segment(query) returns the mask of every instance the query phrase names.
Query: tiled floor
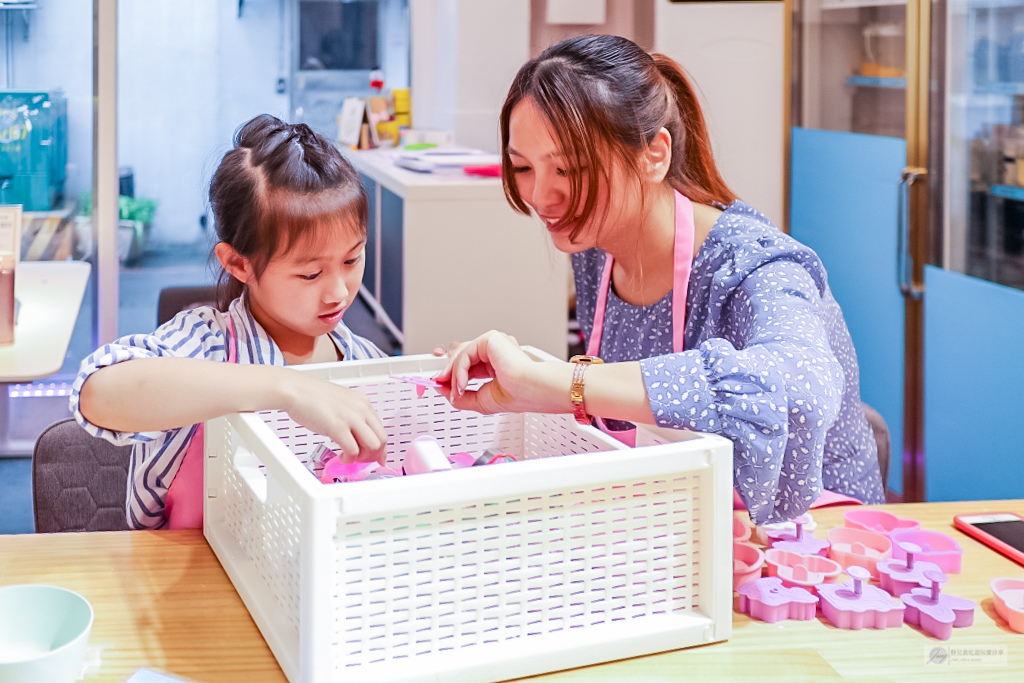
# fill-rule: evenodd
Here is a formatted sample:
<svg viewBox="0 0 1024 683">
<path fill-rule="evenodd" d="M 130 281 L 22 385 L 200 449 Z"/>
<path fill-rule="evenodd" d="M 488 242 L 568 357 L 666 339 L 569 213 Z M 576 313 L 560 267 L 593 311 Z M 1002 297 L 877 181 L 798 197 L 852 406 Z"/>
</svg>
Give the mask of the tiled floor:
<svg viewBox="0 0 1024 683">
<path fill-rule="evenodd" d="M 156 307 L 160 289 L 170 286 L 212 284 L 215 280 L 217 271 L 209 261 L 209 246 L 201 243 L 150 250 L 135 266 L 122 268 L 120 275 L 119 334 L 150 332 L 156 327 Z M 30 458 L 0 458 L 0 533 L 28 533 L 33 531 Z M 86 294 L 61 373 L 50 380 L 72 382 L 82 359 L 93 351 L 92 326 L 92 294 L 90 289 Z M 356 332 L 368 338 L 388 353 L 395 353 L 397 348 L 392 338 L 375 321 L 371 312 L 358 299 L 346 315 L 346 323 Z M 60 402 L 49 401 L 44 409 L 54 413 L 40 420 L 39 414 L 32 416 L 44 426 L 69 415 Z"/>
</svg>

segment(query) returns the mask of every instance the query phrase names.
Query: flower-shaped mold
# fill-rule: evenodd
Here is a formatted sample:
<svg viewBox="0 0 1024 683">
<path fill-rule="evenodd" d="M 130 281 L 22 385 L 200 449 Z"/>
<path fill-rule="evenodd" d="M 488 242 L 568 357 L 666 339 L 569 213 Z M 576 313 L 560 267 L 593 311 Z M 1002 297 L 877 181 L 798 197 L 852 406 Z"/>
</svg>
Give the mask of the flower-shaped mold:
<svg viewBox="0 0 1024 683">
<path fill-rule="evenodd" d="M 905 615 L 906 622 L 912 625 L 918 625 L 923 630 L 942 640 L 948 640 L 952 634 L 952 629 L 972 626 L 976 604 L 971 600 L 940 593 L 940 587 L 947 577 L 939 570 L 930 570 L 925 573 L 925 578 L 932 583 L 930 588 L 916 588 L 899 596 L 906 606 Z"/>
<path fill-rule="evenodd" d="M 826 558 L 829 544 L 826 540 L 815 537 L 809 533 L 804 533 L 804 525 L 810 518 L 804 514 L 794 519 L 795 531 L 771 531 L 765 532 L 769 542 L 769 547 L 805 555 L 819 555 Z"/>
<path fill-rule="evenodd" d="M 733 518 L 733 538 L 734 542 L 745 542 L 750 540 L 752 532 L 751 527 L 744 522 L 739 517 L 735 516 Z"/>
<path fill-rule="evenodd" d="M 916 556 L 920 553 L 920 547 L 910 542 L 901 542 L 900 548 L 906 559 L 891 559 L 878 562 L 877 567 L 880 586 L 894 596 L 898 596 L 909 592 L 916 587 L 928 587 L 929 583 L 924 574 L 929 571 L 940 571 L 939 566 L 932 562 L 917 560 Z"/>
<path fill-rule="evenodd" d="M 909 542 L 915 544 L 921 548 L 920 552 L 916 554 L 916 559 L 934 562 L 943 571 L 948 574 L 960 572 L 963 549 L 955 539 L 943 533 L 921 529 L 915 530 L 906 529 L 893 531 L 890 535 L 893 546 L 892 559 L 904 559 L 905 555 L 898 545 L 903 542 Z"/>
<path fill-rule="evenodd" d="M 755 580 L 761 576 L 761 570 L 765 560 L 762 550 L 746 542 L 734 542 L 734 562 L 733 585 L 734 590 L 738 590 L 742 585 Z"/>
<path fill-rule="evenodd" d="M 769 534 L 776 533 L 787 533 L 794 536 L 796 531 L 796 524 L 792 521 L 787 521 L 754 527 L 752 540 L 766 546 L 770 545 Z M 803 531 L 813 533 L 818 526 L 810 513 L 806 513 L 802 516 L 808 520 L 802 524 Z"/>
<path fill-rule="evenodd" d="M 996 611 L 1007 623 L 1010 629 L 1019 633 L 1024 633 L 1024 578 L 999 577 L 991 580 L 990 585 L 993 594 Z"/>
<path fill-rule="evenodd" d="M 889 512 L 882 510 L 854 508 L 843 512 L 845 527 L 870 531 L 888 536 L 893 531 L 899 529 L 920 529 L 920 523 L 916 520 L 905 518 L 900 518 Z"/>
<path fill-rule="evenodd" d="M 753 618 L 770 623 L 786 619 L 803 620 L 811 620 L 815 617 L 818 598 L 803 588 L 795 587 L 785 587 L 779 577 L 764 577 L 745 584 L 739 590 L 739 611 L 748 614 Z"/>
<path fill-rule="evenodd" d="M 866 626 L 878 629 L 893 628 L 902 626 L 905 606 L 901 601 L 895 599 L 882 589 L 868 584 L 870 573 L 865 567 L 852 566 L 846 569 L 851 579 L 840 584 L 819 584 L 817 588 L 822 611 L 825 617 L 838 628 L 858 630 Z"/>
<path fill-rule="evenodd" d="M 806 555 L 771 547 L 765 553 L 765 559 L 768 569 L 768 576 L 777 577 L 788 587 L 803 587 L 814 593 L 818 584 L 834 582 L 843 569 L 837 562 L 817 555 Z"/>
<path fill-rule="evenodd" d="M 875 532 L 845 527 L 836 527 L 828 531 L 827 537 L 830 544 L 829 556 L 838 562 L 844 567 L 855 565 L 867 568 L 874 579 L 878 579 L 877 562 L 889 559 L 892 555 L 892 544 L 887 536 Z"/>
</svg>

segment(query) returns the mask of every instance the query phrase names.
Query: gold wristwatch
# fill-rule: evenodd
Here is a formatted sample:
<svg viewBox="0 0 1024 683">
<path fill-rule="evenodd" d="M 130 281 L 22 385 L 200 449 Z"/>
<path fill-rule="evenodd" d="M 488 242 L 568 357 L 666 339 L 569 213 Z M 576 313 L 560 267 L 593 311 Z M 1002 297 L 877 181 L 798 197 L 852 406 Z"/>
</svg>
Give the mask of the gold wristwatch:
<svg viewBox="0 0 1024 683">
<path fill-rule="evenodd" d="M 570 362 L 575 364 L 570 391 L 570 399 L 572 403 L 574 416 L 577 422 L 582 425 L 591 425 L 591 417 L 587 413 L 584 406 L 584 378 L 589 365 L 603 363 L 604 361 L 596 356 L 580 355 L 571 357 Z"/>
</svg>

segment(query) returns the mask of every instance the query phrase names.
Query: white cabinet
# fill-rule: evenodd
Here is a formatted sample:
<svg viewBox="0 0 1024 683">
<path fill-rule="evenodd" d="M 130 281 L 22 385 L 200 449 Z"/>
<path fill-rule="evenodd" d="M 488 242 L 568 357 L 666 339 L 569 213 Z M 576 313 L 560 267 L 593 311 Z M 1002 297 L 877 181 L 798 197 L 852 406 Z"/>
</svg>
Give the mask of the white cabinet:
<svg viewBox="0 0 1024 683">
<path fill-rule="evenodd" d="M 366 274 L 362 294 L 401 342 L 404 354 L 429 353 L 436 345 L 471 339 L 492 328 L 515 336 L 520 343 L 536 346 L 562 359 L 567 353 L 569 258 L 553 248 L 540 220 L 516 214 L 506 201 L 500 179 L 468 176 L 460 172 L 422 174 L 395 167 L 391 150 L 344 152 L 363 177 L 370 199 Z"/>
</svg>

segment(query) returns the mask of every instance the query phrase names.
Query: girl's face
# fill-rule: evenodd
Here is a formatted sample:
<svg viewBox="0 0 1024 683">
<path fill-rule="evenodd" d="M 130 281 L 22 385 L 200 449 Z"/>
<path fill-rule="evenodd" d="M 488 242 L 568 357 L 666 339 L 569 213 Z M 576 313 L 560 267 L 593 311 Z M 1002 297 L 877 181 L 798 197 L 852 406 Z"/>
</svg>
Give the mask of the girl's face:
<svg viewBox="0 0 1024 683">
<path fill-rule="evenodd" d="M 570 175 L 580 173 L 582 182 L 579 210 L 584 206 L 589 192 L 586 169 L 574 169 L 563 155 L 553 136 L 546 115 L 527 97 L 513 108 L 509 120 L 508 154 L 513 166 L 515 183 L 522 198 L 544 222 L 556 248 L 565 253 L 574 253 L 596 246 L 604 246 L 610 239 L 614 239 L 615 227 L 628 223 L 627 216 L 635 209 L 631 197 L 623 196 L 616 200 L 616 206 L 610 208 L 608 200 L 609 193 L 603 182 L 597 190 L 598 194 L 593 214 L 576 237 L 575 242 L 570 242 L 570 234 L 578 225 L 572 222 L 559 229 L 555 226 L 571 210 L 570 201 L 571 194 Z M 620 182 L 620 174 L 614 169 L 605 169 L 610 181 L 614 186 L 624 188 L 627 184 Z"/>
<path fill-rule="evenodd" d="M 255 317 L 277 343 L 283 348 L 308 342 L 333 330 L 358 293 L 365 266 L 365 235 L 338 226 L 326 241 L 308 235 L 286 252 L 274 256 L 259 279 L 250 278 L 248 284 L 251 309 Z"/>
</svg>

